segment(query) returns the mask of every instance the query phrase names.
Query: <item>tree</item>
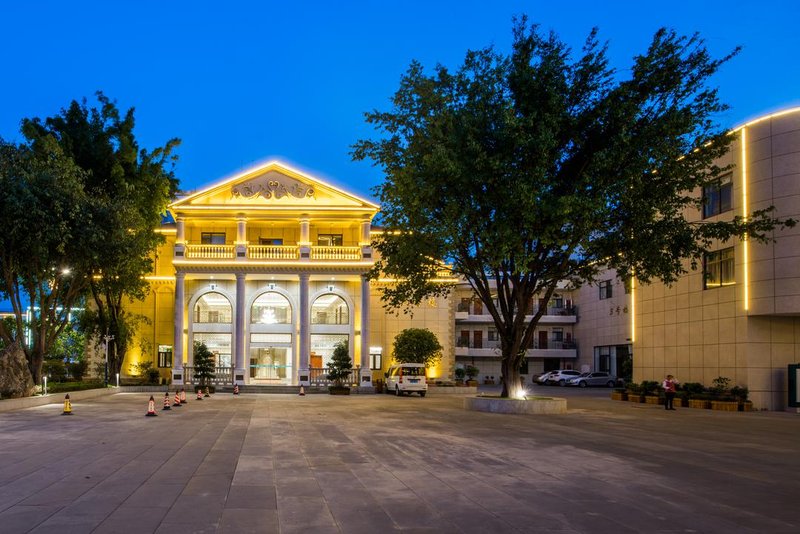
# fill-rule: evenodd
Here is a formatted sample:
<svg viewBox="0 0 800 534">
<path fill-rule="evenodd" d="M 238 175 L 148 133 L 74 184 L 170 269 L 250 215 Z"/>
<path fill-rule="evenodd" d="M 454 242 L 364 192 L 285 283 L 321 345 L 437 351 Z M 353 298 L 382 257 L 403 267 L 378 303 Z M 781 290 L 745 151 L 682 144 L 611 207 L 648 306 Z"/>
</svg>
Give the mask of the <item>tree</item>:
<svg viewBox="0 0 800 534">
<path fill-rule="evenodd" d="M 199 384 L 201 388 L 207 386 L 209 381 L 215 378 L 214 370 L 215 366 L 214 355 L 203 342 L 194 341 L 194 375 L 195 379 L 199 379 Z"/>
<path fill-rule="evenodd" d="M 69 324 L 73 308 L 82 302 L 82 296 L 90 280 L 94 256 L 99 253 L 100 236 L 95 230 L 93 205 L 83 189 L 87 174 L 71 160 L 51 138 L 43 138 L 35 150 L 29 145 L 18 145 L 0 140 L 0 223 L 4 229 L 0 236 L 0 291 L 10 301 L 14 315 L 13 325 L 0 321 L 0 336 L 8 346 L 15 340 L 28 340 L 20 345 L 26 356 L 34 382 L 41 383 L 43 358 L 52 350 L 57 339 Z"/>
<path fill-rule="evenodd" d="M 100 107 L 87 107 L 86 98 L 81 102 L 74 101 L 57 115 L 43 120 L 36 118 L 23 120 L 22 129 L 26 137 L 37 147 L 47 139 L 55 139 L 67 155 L 86 173 L 85 191 L 94 201 L 96 229 L 102 232 L 102 252 L 94 257 L 93 271 L 96 276 L 90 278 L 89 293 L 93 308 L 82 322 L 95 336 L 114 335 L 108 352 L 110 374 L 119 372 L 139 320 L 124 309 L 125 300 L 143 299 L 150 288 L 144 276 L 152 271 L 156 247 L 163 242 L 163 236 L 157 232 L 167 205 L 177 189 L 177 182 L 171 166 L 176 160 L 173 151 L 181 141 L 172 138 L 163 146 L 150 151 L 140 148 L 134 134 L 134 108 L 129 109 L 122 115 L 114 103 L 100 91 L 96 96 Z"/>
<path fill-rule="evenodd" d="M 347 340 L 343 340 L 335 345 L 332 357 L 328 367 L 328 379 L 333 381 L 336 387 L 345 387 L 344 381 L 349 378 L 352 371 L 352 362 L 349 353 L 349 345 Z"/>
<path fill-rule="evenodd" d="M 398 363 L 421 363 L 428 367 L 435 365 L 441 359 L 443 348 L 434 333 L 427 329 L 413 328 L 409 328 L 402 331 L 396 336 L 393 346 L 393 359 Z"/>
<path fill-rule="evenodd" d="M 764 241 L 775 227 L 795 223 L 773 219 L 768 208 L 728 222 L 696 223 L 686 220 L 686 211 L 700 209 L 699 187 L 715 182 L 725 170 L 712 163 L 727 151 L 732 138 L 712 118 L 726 108 L 709 85 L 711 76 L 738 51 L 716 60 L 710 56 L 698 34 L 687 37 L 665 29 L 657 31 L 646 53 L 636 56 L 628 73 L 610 68 L 606 51 L 593 30 L 577 58 L 555 34 L 544 35 L 524 18 L 514 21 L 512 53 L 504 55 L 491 48 L 468 52 L 463 65 L 454 73 L 439 65 L 430 76 L 414 61 L 401 80 L 390 111 L 372 111 L 365 117 L 382 134 L 376 139 L 359 140 L 354 146 L 354 159 L 372 159 L 386 174 L 384 183 L 374 189 L 381 202 L 384 227 L 391 228 L 374 243 L 380 256 L 370 276 L 388 276 L 399 281 L 383 290 L 385 306 L 397 309 L 451 289 L 435 281 L 443 260 L 451 264 L 453 273 L 466 279 L 492 317 L 502 348 L 503 396 L 518 395 L 520 367 L 544 308 L 527 320 L 525 315 L 535 295 L 549 302 L 560 280 L 578 285 L 593 281 L 605 267 L 616 269 L 622 279 L 675 281 L 688 265 L 693 269 L 712 244 L 735 237 Z"/>
</svg>

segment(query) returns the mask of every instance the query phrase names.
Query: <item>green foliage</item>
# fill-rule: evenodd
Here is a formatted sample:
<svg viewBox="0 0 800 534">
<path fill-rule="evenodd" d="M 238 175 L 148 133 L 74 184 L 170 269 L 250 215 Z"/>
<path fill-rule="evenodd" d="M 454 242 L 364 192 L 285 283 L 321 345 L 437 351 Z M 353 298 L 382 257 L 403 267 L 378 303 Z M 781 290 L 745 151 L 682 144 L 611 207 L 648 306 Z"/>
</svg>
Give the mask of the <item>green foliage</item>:
<svg viewBox="0 0 800 534">
<path fill-rule="evenodd" d="M 86 381 L 68 382 L 52 383 L 48 382 L 48 393 L 61 393 L 73 391 L 78 391 L 92 389 L 105 388 L 104 384 L 100 381 Z"/>
<path fill-rule="evenodd" d="M 59 359 L 44 359 L 42 366 L 42 373 L 44 376 L 48 376 L 48 380 L 52 382 L 62 382 L 66 380 L 67 374 L 67 370 L 64 362 Z"/>
<path fill-rule="evenodd" d="M 643 381 L 640 385 L 641 393 L 647 395 L 658 395 L 662 389 L 660 385 L 657 381 Z"/>
<path fill-rule="evenodd" d="M 468 365 L 465 370 L 467 376 L 469 380 L 473 380 L 478 376 L 479 372 L 480 372 L 478 368 L 474 366 Z"/>
<path fill-rule="evenodd" d="M 204 343 L 195 341 L 194 346 L 194 378 L 199 381 L 201 386 L 207 385 L 209 381 L 215 377 L 215 363 L 213 354 Z"/>
<path fill-rule="evenodd" d="M 713 395 L 717 397 L 722 397 L 726 395 L 729 391 L 730 385 L 730 378 L 719 376 L 712 380 L 712 385 L 709 389 L 709 392 Z"/>
<path fill-rule="evenodd" d="M 52 138 L 46 136 L 35 146 L 0 142 L 0 223 L 4 230 L 0 234 L 0 292 L 10 302 L 14 315 L 13 323 L 0 322 L 0 336 L 7 345 L 14 339 L 23 339 L 27 332 L 29 342 L 21 345 L 27 357 L 35 383 L 41 384 L 42 362 L 46 354 L 51 354 L 56 340 L 69 323 L 72 309 L 80 304 L 91 275 L 91 258 L 99 252 L 101 242 L 94 224 L 93 203 L 83 188 L 88 175 L 75 164 Z M 25 313 L 28 303 L 36 311 L 29 322 L 25 322 Z"/>
<path fill-rule="evenodd" d="M 132 370 L 134 375 L 142 378 L 146 377 L 149 371 L 153 366 L 153 361 L 140 361 L 131 365 Z"/>
<path fill-rule="evenodd" d="M 630 394 L 634 395 L 638 395 L 643 394 L 643 392 L 641 384 L 634 382 L 631 381 L 626 384 L 625 388 Z"/>
<path fill-rule="evenodd" d="M 82 220 L 84 227 L 96 237 L 98 246 L 84 248 L 81 258 L 86 260 L 92 273 L 103 275 L 88 278 L 88 294 L 95 306 L 81 321 L 86 331 L 96 336 L 107 334 L 114 336 L 109 348 L 109 373 L 119 372 L 139 319 L 123 312 L 125 299 L 142 299 L 150 288 L 143 276 L 152 272 L 154 252 L 164 238 L 155 231 L 177 186 L 172 167 L 176 158 L 172 153 L 180 140 L 174 139 L 151 151 L 140 148 L 134 133 L 134 109 L 121 113 L 114 102 L 98 91 L 96 107 L 89 107 L 86 100 L 72 102 L 57 115 L 45 119 L 35 118 L 22 120 L 22 132 L 37 151 L 56 143 L 63 152 L 83 173 L 83 191 L 90 198 L 91 206 Z"/>
<path fill-rule="evenodd" d="M 74 381 L 80 382 L 83 378 L 86 373 L 88 365 L 87 361 L 83 359 L 79 360 L 72 361 L 67 364 L 67 367 L 69 374 Z"/>
<path fill-rule="evenodd" d="M 421 363 L 428 367 L 435 365 L 441 359 L 443 348 L 436 337 L 434 333 L 427 329 L 409 328 L 402 331 L 396 336 L 393 346 L 393 359 L 398 363 Z"/>
<path fill-rule="evenodd" d="M 689 398 L 697 398 L 705 393 L 705 387 L 703 384 L 694 382 L 688 382 L 678 386 L 678 391 L 685 393 L 685 395 L 681 395 Z"/>
<path fill-rule="evenodd" d="M 733 398 L 740 402 L 747 402 L 749 395 L 749 391 L 747 387 L 734 386 L 730 389 L 730 393 Z"/>
<path fill-rule="evenodd" d="M 466 373 L 465 369 L 461 367 L 457 367 L 454 372 L 455 378 L 458 380 L 462 380 L 466 377 Z"/>
<path fill-rule="evenodd" d="M 352 362 L 349 353 L 349 346 L 346 339 L 337 344 L 334 349 L 331 360 L 328 366 L 328 379 L 334 382 L 336 386 L 341 387 L 345 385 L 344 382 L 350 375 L 352 371 Z"/>
<path fill-rule="evenodd" d="M 372 159 L 384 172 L 386 179 L 375 191 L 381 202 L 383 225 L 395 231 L 385 232 L 373 244 L 381 256 L 369 276 L 399 279 L 382 291 L 386 307 L 401 310 L 450 289 L 437 281 L 443 260 L 470 283 L 497 328 L 502 352 L 503 397 L 509 394 L 509 384 L 518 384 L 521 359 L 531 342 L 542 311 L 528 321 L 522 320 L 533 297 L 550 301 L 559 281 L 569 281 L 577 285 L 591 281 L 606 267 L 615 268 L 623 280 L 635 272 L 638 280 L 674 282 L 685 270 L 685 259 L 694 268 L 711 244 L 747 233 L 750 240 L 765 241 L 780 222 L 771 218 L 769 208 L 726 222 L 696 224 L 685 219 L 686 212 L 700 210 L 700 197 L 688 194 L 719 178 L 725 170 L 712 163 L 728 150 L 731 139 L 713 120 L 725 110 L 709 80 L 736 51 L 719 59 L 712 58 L 698 35 L 686 37 L 664 29 L 657 31 L 647 51 L 635 57 L 629 70 L 610 67 L 606 47 L 594 30 L 577 56 L 553 33 L 546 34 L 523 18 L 514 23 L 512 53 L 504 54 L 491 47 L 467 53 L 464 63 L 454 71 L 440 65 L 430 74 L 415 60 L 405 72 L 388 111 L 371 111 L 365 117 L 380 133 L 376 139 L 359 140 L 354 146 L 353 159 Z"/>
</svg>

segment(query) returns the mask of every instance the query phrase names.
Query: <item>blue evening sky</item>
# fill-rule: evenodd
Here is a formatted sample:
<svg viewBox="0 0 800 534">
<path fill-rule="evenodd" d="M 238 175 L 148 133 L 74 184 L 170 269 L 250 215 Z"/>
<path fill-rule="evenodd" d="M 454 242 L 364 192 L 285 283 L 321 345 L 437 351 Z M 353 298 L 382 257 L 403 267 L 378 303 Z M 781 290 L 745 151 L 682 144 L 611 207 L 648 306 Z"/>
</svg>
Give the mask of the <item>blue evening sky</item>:
<svg viewBox="0 0 800 534">
<path fill-rule="evenodd" d="M 376 108 L 386 109 L 400 77 L 413 58 L 432 68 L 437 62 L 456 68 L 467 50 L 491 45 L 508 52 L 512 15 L 524 13 L 578 50 L 593 25 L 610 44 L 611 63 L 622 70 L 629 66 L 631 56 L 644 51 L 657 27 L 668 26 L 682 33 L 701 32 L 713 54 L 719 56 L 742 44 L 743 51 L 716 78 L 722 99 L 733 107 L 718 120 L 728 128 L 765 113 L 800 104 L 800 4 L 797 0 L 657 1 L 483 1 L 389 0 L 368 2 L 180 1 L 1 1 L 0 15 L 0 48 L 3 60 L 0 88 L 0 137 L 19 141 L 18 126 L 22 117 L 51 116 L 71 101 L 103 91 L 123 108 L 136 107 L 137 135 L 143 147 L 152 148 L 175 136 L 182 139 L 176 172 L 184 189 L 198 189 L 265 159 L 278 158 L 364 197 L 372 197 L 370 188 L 381 181 L 381 171 L 364 162 L 351 162 L 349 147 L 358 139 L 375 133 L 363 121 L 363 112 Z"/>
</svg>

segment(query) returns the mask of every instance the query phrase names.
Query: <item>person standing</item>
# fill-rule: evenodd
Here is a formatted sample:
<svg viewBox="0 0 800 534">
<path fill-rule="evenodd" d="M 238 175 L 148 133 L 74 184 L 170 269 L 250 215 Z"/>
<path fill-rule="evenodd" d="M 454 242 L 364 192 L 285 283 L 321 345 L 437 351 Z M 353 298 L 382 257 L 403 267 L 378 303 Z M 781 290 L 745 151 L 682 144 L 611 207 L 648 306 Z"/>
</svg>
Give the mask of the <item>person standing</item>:
<svg viewBox="0 0 800 534">
<path fill-rule="evenodd" d="M 675 410 L 673 404 L 676 393 L 676 387 L 678 383 L 674 378 L 673 375 L 667 375 L 665 380 L 663 381 L 662 386 L 665 392 L 665 410 Z"/>
</svg>

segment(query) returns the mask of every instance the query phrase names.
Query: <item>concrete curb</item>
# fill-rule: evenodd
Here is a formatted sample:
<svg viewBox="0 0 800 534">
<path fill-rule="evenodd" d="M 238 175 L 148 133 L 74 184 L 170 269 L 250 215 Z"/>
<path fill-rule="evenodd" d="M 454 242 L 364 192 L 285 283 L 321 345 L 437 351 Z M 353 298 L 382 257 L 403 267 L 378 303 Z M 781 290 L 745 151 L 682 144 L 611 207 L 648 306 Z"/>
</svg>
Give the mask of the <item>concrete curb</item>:
<svg viewBox="0 0 800 534">
<path fill-rule="evenodd" d="M 95 389 L 49 394 L 45 396 L 37 396 L 14 399 L 6 399 L 0 400 L 0 412 L 14 411 L 39 406 L 50 404 L 59 404 L 64 402 L 65 395 L 69 393 L 71 402 L 77 401 L 105 396 L 109 396 L 121 392 L 119 388 L 104 388 L 100 389 Z"/>
<path fill-rule="evenodd" d="M 513 399 L 494 397 L 468 397 L 464 399 L 464 408 L 468 410 L 494 413 L 538 415 L 545 414 L 567 414 L 567 400 L 563 398 L 531 399 Z"/>
</svg>

